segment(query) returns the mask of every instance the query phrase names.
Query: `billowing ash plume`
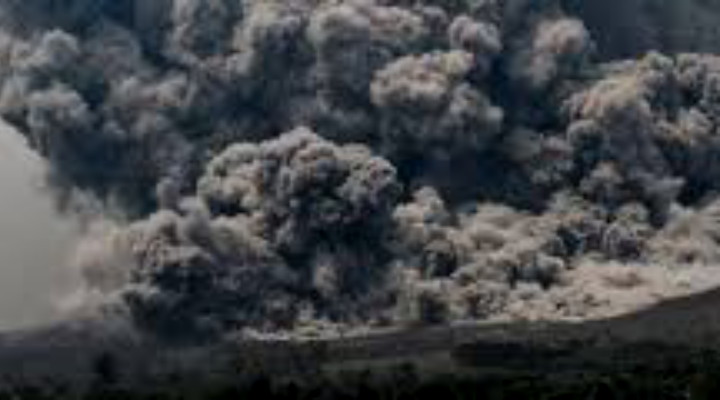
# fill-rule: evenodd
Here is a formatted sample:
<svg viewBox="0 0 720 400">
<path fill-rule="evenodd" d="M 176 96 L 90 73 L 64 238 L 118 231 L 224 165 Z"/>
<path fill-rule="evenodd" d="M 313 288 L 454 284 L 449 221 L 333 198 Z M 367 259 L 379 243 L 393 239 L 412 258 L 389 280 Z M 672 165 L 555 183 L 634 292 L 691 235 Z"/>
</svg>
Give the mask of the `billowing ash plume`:
<svg viewBox="0 0 720 400">
<path fill-rule="evenodd" d="M 388 306 L 392 292 L 383 293 L 389 271 L 390 250 L 386 244 L 391 233 L 391 213 L 399 198 L 400 189 L 395 170 L 387 161 L 371 155 L 369 149 L 361 146 L 337 146 L 304 129 L 297 129 L 272 141 L 256 144 L 243 143 L 231 146 L 210 161 L 198 183 L 198 195 L 175 203 L 167 203 L 168 208 L 130 226 L 113 232 L 104 238 L 99 259 L 90 257 L 84 259 L 89 280 L 109 290 L 119 279 L 125 298 L 138 312 L 144 322 L 166 329 L 191 328 L 197 322 L 197 329 L 220 329 L 215 324 L 254 325 L 272 328 L 289 327 L 302 311 L 320 309 L 334 319 L 351 320 Z"/>
<path fill-rule="evenodd" d="M 52 166 L 51 182 L 66 207 L 89 196 L 121 216 L 80 246 L 78 257 L 92 292 L 106 302 L 124 305 L 139 325 L 164 334 L 222 332 L 242 327 L 270 331 L 478 319 L 590 318 L 619 313 L 658 299 L 711 287 L 720 261 L 718 224 L 720 57 L 678 52 L 684 50 L 713 50 L 716 8 L 701 2 L 475 0 L 296 0 L 0 1 L 0 115 L 19 128 Z M 696 14 L 707 18 L 693 32 Z"/>
<path fill-rule="evenodd" d="M 653 50 L 662 50 L 672 52 L 716 52 L 720 49 L 718 40 L 720 36 L 716 28 L 717 20 L 720 15 L 720 4 L 712 1 L 693 0 L 689 1 L 649 0 L 563 0 L 567 10 L 578 15 L 583 19 L 602 49 L 604 55 L 614 57 L 635 57 L 638 53 Z"/>
</svg>

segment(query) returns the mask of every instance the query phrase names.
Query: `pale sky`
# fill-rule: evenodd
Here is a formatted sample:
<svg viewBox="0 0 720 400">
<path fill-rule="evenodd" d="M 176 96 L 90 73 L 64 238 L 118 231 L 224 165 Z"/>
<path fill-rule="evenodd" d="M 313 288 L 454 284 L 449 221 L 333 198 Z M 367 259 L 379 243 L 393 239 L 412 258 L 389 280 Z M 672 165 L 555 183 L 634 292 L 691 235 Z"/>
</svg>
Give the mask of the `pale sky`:
<svg viewBox="0 0 720 400">
<path fill-rule="evenodd" d="M 71 292 L 77 281 L 76 274 L 66 265 L 75 241 L 75 228 L 71 221 L 59 218 L 53 210 L 50 194 L 43 190 L 43 166 L 40 160 L 25 148 L 23 140 L 6 125 L 0 121 L 0 330 L 31 325 L 47 321 L 56 315 L 57 303 Z"/>
</svg>

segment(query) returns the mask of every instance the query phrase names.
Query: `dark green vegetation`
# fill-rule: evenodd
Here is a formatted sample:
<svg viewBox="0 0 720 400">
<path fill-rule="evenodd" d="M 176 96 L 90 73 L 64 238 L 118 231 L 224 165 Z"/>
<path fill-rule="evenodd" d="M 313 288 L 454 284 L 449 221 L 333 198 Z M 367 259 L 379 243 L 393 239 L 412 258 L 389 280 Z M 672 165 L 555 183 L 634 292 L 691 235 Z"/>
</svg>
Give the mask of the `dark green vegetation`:
<svg viewBox="0 0 720 400">
<path fill-rule="evenodd" d="M 411 363 L 401 363 L 383 368 L 350 370 L 316 371 L 303 377 L 281 378 L 259 373 L 238 373 L 234 379 L 207 380 L 200 383 L 169 374 L 150 387 L 134 389 L 119 383 L 112 357 L 104 354 L 97 357 L 94 368 L 96 377 L 87 388 L 79 392 L 49 380 L 45 386 L 26 386 L 21 383 L 8 384 L 7 388 L 0 392 L 0 399 L 79 399 L 145 399 L 149 400 L 240 399 L 427 399 L 541 399 L 545 400 L 576 399 L 598 400 L 603 399 L 690 399 L 694 400 L 717 399 L 720 394 L 720 357 L 710 353 L 692 355 L 685 352 L 685 357 L 663 365 L 626 365 L 620 368 L 600 371 L 557 374 L 546 372 L 485 372 L 469 369 L 464 373 L 442 373 L 425 376 L 419 368 Z"/>
<path fill-rule="evenodd" d="M 720 328 L 716 317 L 719 291 L 715 291 L 669 302 L 641 312 L 612 319 L 574 324 L 552 324 L 460 325 L 444 327 L 418 327 L 400 331 L 335 339 L 259 340 L 228 338 L 225 342 L 189 347 L 164 347 L 156 342 L 131 339 L 119 329 L 104 331 L 89 321 L 0 336 L 0 399 L 174 399 L 178 400 L 291 398 L 304 399 L 404 399 L 427 398 L 442 399 L 720 399 L 720 349 L 717 339 Z"/>
</svg>

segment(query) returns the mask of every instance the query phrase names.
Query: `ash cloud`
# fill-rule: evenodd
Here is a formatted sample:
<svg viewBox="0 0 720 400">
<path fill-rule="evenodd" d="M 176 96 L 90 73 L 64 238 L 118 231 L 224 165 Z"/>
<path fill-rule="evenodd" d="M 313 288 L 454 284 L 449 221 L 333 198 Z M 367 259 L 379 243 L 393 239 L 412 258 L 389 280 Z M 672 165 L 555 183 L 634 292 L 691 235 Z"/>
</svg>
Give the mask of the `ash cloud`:
<svg viewBox="0 0 720 400">
<path fill-rule="evenodd" d="M 656 0 L 564 0 L 567 11 L 578 15 L 584 20 L 602 49 L 602 54 L 607 57 L 633 57 L 642 52 L 657 50 L 673 53 L 688 52 L 717 52 L 720 35 L 716 29 L 717 20 L 720 15 L 720 7 L 716 2 L 697 0 L 688 1 Z"/>
<path fill-rule="evenodd" d="M 79 208 L 87 198 L 104 204 L 110 226 L 80 246 L 77 259 L 87 278 L 90 296 L 125 309 L 140 326 L 169 335 L 190 331 L 210 335 L 246 327 L 267 332 L 445 322 L 453 320 L 592 318 L 626 311 L 658 299 L 708 288 L 718 267 L 716 207 L 720 168 L 717 164 L 720 57 L 687 51 L 714 50 L 710 25 L 717 10 L 700 2 L 635 2 L 483 0 L 473 2 L 418 0 L 302 0 L 10 1 L 0 2 L 0 114 L 28 137 L 30 145 L 52 165 L 51 180 L 62 206 Z M 691 32 L 689 21 L 702 14 L 705 22 Z"/>
</svg>

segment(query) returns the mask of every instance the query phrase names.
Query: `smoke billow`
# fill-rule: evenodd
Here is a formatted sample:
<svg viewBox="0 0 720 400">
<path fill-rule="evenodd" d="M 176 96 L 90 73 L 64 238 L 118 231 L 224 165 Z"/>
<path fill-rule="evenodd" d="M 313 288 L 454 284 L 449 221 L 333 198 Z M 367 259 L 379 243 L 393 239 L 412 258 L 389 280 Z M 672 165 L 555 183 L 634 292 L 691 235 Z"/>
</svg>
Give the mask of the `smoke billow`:
<svg viewBox="0 0 720 400">
<path fill-rule="evenodd" d="M 77 259 L 88 280 L 88 296 L 126 309 L 139 325 L 164 334 L 191 332 L 208 334 L 243 328 L 273 331 L 459 320 L 590 318 L 622 312 L 667 297 L 712 287 L 719 263 L 718 240 L 720 57 L 684 51 L 714 51 L 718 9 L 703 2 L 633 1 L 629 2 L 488 0 L 468 1 L 398 0 L 300 0 L 4 1 L 0 3 L 0 115 L 19 129 L 52 167 L 50 180 L 63 206 L 79 208 L 87 197 L 100 202 L 115 218 L 80 246 Z"/>
<path fill-rule="evenodd" d="M 602 55 L 610 57 L 635 57 L 638 53 L 653 50 L 660 50 L 670 52 L 717 52 L 720 35 L 717 30 L 717 20 L 720 15 L 720 5 L 712 1 L 694 0 L 681 2 L 669 0 L 564 0 L 567 10 L 578 15 L 583 19 L 602 49 Z"/>
</svg>

